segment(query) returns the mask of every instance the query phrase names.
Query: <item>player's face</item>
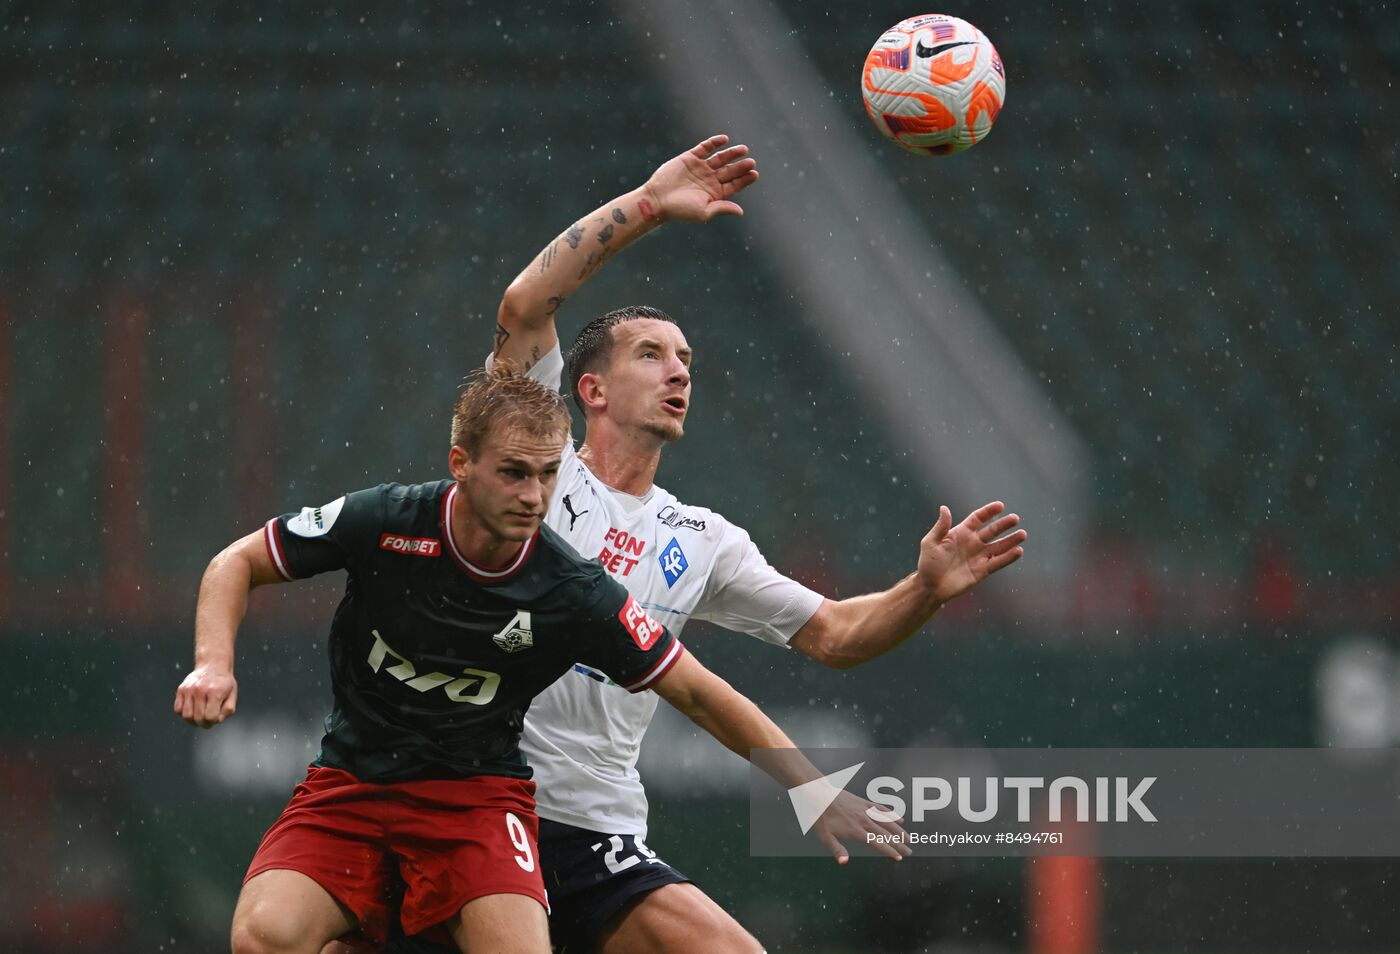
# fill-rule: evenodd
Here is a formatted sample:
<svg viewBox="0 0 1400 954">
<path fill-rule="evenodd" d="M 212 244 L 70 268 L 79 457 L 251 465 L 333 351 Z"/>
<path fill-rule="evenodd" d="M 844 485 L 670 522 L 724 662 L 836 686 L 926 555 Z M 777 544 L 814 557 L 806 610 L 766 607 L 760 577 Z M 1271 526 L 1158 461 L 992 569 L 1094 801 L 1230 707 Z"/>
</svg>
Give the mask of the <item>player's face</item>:
<svg viewBox="0 0 1400 954">
<path fill-rule="evenodd" d="M 600 377 L 607 400 L 606 413 L 620 426 L 638 428 L 669 442 L 682 437 L 684 421 L 690 405 L 692 352 L 681 330 L 673 323 L 651 319 L 636 319 L 618 324 L 612 329 L 613 345 L 609 368 Z"/>
<path fill-rule="evenodd" d="M 503 542 L 524 542 L 537 531 L 545 516 L 556 484 L 566 435 L 540 436 L 519 428 L 501 427 L 493 430 L 484 441 L 476 461 L 459 447 L 452 448 L 450 462 L 454 476 L 458 479 L 475 521 L 497 540 Z"/>
</svg>

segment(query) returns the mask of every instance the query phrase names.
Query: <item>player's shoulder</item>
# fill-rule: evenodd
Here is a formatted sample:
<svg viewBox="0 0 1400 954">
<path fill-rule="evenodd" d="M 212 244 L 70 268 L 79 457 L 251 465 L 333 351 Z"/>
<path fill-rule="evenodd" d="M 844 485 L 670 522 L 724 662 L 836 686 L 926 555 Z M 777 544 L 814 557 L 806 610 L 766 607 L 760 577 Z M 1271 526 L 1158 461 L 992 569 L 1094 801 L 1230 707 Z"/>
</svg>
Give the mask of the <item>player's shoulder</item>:
<svg viewBox="0 0 1400 954">
<path fill-rule="evenodd" d="M 677 531 L 684 535 L 715 541 L 719 540 L 732 530 L 742 530 L 717 511 L 704 507 L 686 504 L 664 488 L 657 486 L 649 503 L 659 526 Z"/>
<path fill-rule="evenodd" d="M 438 505 L 454 485 L 454 481 L 450 479 L 440 479 L 433 481 L 411 484 L 391 482 L 381 484 L 372 489 L 390 502 L 401 506 Z"/>
<path fill-rule="evenodd" d="M 366 530 L 378 529 L 390 533 L 409 533 L 420 536 L 431 535 L 441 524 L 443 507 L 454 484 L 452 480 L 439 480 L 421 483 L 411 484 L 387 482 L 345 496 L 345 514 L 354 524 Z"/>
<path fill-rule="evenodd" d="M 450 478 L 422 483 L 408 484 L 393 482 L 386 482 L 349 496 L 359 499 L 360 506 L 380 508 L 386 517 L 391 519 L 396 516 L 416 515 L 423 512 L 437 513 L 454 484 Z"/>
</svg>

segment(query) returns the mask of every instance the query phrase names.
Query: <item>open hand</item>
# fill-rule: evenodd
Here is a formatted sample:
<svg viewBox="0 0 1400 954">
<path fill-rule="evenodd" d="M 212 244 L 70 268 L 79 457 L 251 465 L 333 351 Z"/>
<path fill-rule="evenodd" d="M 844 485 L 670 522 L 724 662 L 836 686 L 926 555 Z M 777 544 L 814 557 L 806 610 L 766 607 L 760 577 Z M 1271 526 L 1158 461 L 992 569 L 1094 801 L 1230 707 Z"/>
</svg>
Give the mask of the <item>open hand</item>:
<svg viewBox="0 0 1400 954">
<path fill-rule="evenodd" d="M 743 209 L 730 199 L 759 179 L 755 160 L 748 158 L 748 146 L 740 145 L 724 148 L 730 137 L 724 134 L 712 136 L 661 165 L 652 175 L 643 189 L 657 217 L 664 219 L 705 222 L 718 215 L 743 215 Z"/>
<path fill-rule="evenodd" d="M 1015 514 L 997 517 L 1006 508 L 1002 502 L 996 500 L 981 507 L 956 526 L 952 526 L 952 514 L 948 507 L 941 506 L 939 519 L 922 541 L 917 573 L 942 603 L 966 592 L 988 576 L 1012 564 L 1024 554 L 1022 545 L 1028 537 L 1024 530 L 1015 530 L 1020 518 Z"/>
<path fill-rule="evenodd" d="M 813 825 L 818 838 L 828 847 L 839 864 L 846 864 L 851 856 L 841 840 L 869 845 L 882 854 L 896 861 L 913 853 L 907 842 L 907 834 L 897 821 L 878 821 L 869 814 L 872 810 L 884 817 L 889 817 L 878 805 L 843 790 Z"/>
</svg>

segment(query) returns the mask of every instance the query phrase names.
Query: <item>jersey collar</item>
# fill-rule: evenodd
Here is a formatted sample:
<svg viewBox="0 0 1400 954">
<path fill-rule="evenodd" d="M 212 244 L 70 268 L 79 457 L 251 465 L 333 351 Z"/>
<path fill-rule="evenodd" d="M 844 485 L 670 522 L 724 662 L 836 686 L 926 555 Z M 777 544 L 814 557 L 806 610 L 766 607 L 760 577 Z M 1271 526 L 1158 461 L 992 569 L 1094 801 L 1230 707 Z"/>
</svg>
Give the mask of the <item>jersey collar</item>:
<svg viewBox="0 0 1400 954">
<path fill-rule="evenodd" d="M 518 554 L 507 566 L 497 569 L 486 569 L 478 566 L 467 560 L 456 545 L 452 526 L 453 502 L 458 491 L 458 485 L 454 482 L 443 498 L 442 511 L 442 522 L 448 549 L 458 566 L 475 582 L 489 584 L 500 583 L 512 577 L 523 565 L 532 551 L 539 536 L 538 530 L 522 545 Z"/>
</svg>

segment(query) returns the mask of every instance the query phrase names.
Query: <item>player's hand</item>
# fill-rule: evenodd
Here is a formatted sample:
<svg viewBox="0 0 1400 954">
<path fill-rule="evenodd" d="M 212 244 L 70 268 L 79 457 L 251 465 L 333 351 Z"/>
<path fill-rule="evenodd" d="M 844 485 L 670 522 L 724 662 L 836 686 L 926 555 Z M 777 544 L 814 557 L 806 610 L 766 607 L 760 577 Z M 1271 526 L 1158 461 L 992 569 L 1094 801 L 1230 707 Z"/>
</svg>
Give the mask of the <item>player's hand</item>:
<svg viewBox="0 0 1400 954">
<path fill-rule="evenodd" d="M 966 592 L 988 576 L 1012 564 L 1024 554 L 1022 545 L 1028 537 L 1026 531 L 1015 529 L 1020 522 L 1016 513 L 998 517 L 1006 507 L 997 500 L 981 507 L 956 526 L 952 525 L 952 513 L 947 506 L 940 507 L 940 515 L 935 525 L 922 541 L 917 574 L 942 603 Z"/>
<path fill-rule="evenodd" d="M 724 148 L 728 142 L 728 135 L 714 135 L 661 165 L 652 175 L 644 187 L 647 198 L 661 219 L 706 222 L 718 215 L 743 215 L 743 209 L 730 199 L 759 179 L 755 160 L 748 157 L 748 146 L 740 145 Z"/>
<path fill-rule="evenodd" d="M 842 840 L 860 844 L 868 844 L 882 854 L 896 861 L 913 853 L 907 842 L 907 834 L 897 821 L 879 821 L 871 817 L 870 811 L 885 812 L 878 805 L 843 790 L 813 825 L 813 830 L 821 841 L 828 847 L 839 864 L 847 864 L 850 855 Z"/>
<path fill-rule="evenodd" d="M 174 711 L 184 720 L 201 728 L 209 728 L 220 723 L 235 713 L 237 698 L 237 683 L 232 673 L 225 670 L 208 667 L 197 667 L 187 675 L 178 688 L 175 698 Z"/>
</svg>

